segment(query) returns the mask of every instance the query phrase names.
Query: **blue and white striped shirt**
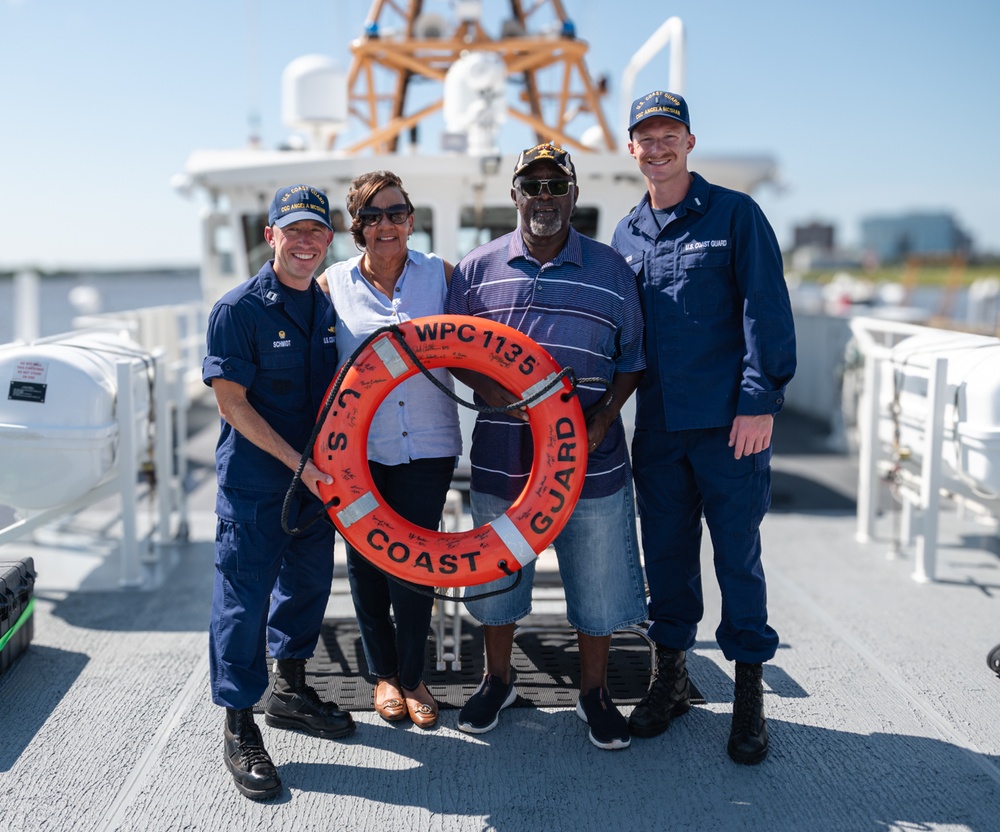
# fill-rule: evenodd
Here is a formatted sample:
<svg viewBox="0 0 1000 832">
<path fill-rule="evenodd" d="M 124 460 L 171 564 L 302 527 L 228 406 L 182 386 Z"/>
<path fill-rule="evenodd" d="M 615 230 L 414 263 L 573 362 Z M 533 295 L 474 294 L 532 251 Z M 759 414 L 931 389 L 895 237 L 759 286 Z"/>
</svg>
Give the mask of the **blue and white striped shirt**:
<svg viewBox="0 0 1000 832">
<path fill-rule="evenodd" d="M 526 334 L 549 352 L 561 367 L 572 367 L 577 378 L 599 377 L 610 382 L 616 373 L 637 372 L 645 368 L 642 314 L 633 272 L 616 251 L 571 229 L 565 246 L 552 262 L 541 265 L 528 254 L 519 230 L 478 247 L 460 262 L 453 273 L 445 305 L 446 313 L 470 315 L 504 323 Z M 532 459 L 532 445 L 529 425 L 506 415 L 479 415 L 473 437 L 471 457 L 473 490 L 509 499 L 515 499 L 527 481 Z M 600 446 L 590 454 L 582 498 L 604 497 L 617 492 L 625 483 L 627 468 L 627 446 L 621 418 L 617 418 Z M 598 401 L 606 390 L 602 385 L 579 386 L 579 399 L 584 409 Z"/>
</svg>

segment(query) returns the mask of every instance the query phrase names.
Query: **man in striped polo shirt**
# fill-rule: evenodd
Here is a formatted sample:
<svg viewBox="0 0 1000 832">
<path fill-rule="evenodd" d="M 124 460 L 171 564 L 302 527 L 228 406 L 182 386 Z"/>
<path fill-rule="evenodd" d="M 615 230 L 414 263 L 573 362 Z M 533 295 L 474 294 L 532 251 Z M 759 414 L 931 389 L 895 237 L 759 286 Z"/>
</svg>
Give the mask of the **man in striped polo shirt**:
<svg viewBox="0 0 1000 832">
<path fill-rule="evenodd" d="M 631 474 L 620 408 L 635 389 L 645 367 L 642 314 L 633 272 L 612 248 L 579 234 L 569 223 L 578 195 L 576 171 L 567 151 L 549 143 L 522 151 L 515 167 L 511 195 L 520 216 L 519 229 L 475 249 L 454 268 L 445 307 L 447 313 L 477 316 L 510 325 L 532 338 L 579 378 L 603 378 L 615 391 L 609 406 L 604 386 L 590 384 L 577 388 L 588 426 L 589 458 L 584 489 L 571 518 L 554 543 L 565 593 L 569 623 L 577 630 L 581 665 L 581 690 L 576 712 L 589 726 L 590 741 L 604 749 L 626 748 L 630 742 L 629 726 L 608 695 L 606 675 L 611 633 L 646 620 L 646 608 L 636 532 Z M 502 515 L 517 498 L 529 477 L 532 455 L 530 430 L 524 410 L 508 414 L 479 414 L 471 451 L 471 505 L 474 523 L 482 526 Z M 500 711 L 517 699 L 510 657 L 516 623 L 530 612 L 534 562 L 524 567 L 521 583 L 510 591 L 468 604 L 469 611 L 484 627 L 486 673 L 480 686 L 460 712 L 459 729 L 481 734 L 497 726 Z M 493 379 L 467 371 L 452 371 L 476 392 L 477 403 L 495 408 L 509 405 L 518 399 Z M 477 595 L 512 585 L 516 578 L 507 578 L 475 588 Z"/>
</svg>

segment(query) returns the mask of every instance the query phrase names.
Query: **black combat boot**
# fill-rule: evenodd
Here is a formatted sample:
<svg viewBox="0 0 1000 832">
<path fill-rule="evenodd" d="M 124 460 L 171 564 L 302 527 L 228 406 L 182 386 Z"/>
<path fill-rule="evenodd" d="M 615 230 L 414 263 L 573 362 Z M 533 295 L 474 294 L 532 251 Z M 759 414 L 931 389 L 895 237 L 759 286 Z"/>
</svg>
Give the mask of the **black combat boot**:
<svg viewBox="0 0 1000 832">
<path fill-rule="evenodd" d="M 313 688 L 306 684 L 305 673 L 306 659 L 276 659 L 275 664 L 275 683 L 264 707 L 265 721 L 269 726 L 302 730 L 320 738 L 340 738 L 351 734 L 355 729 L 353 718 L 349 713 L 340 709 L 336 703 L 324 703 Z"/>
<path fill-rule="evenodd" d="M 686 666 L 686 652 L 656 645 L 656 666 L 646 695 L 634 708 L 629 718 L 629 727 L 632 734 L 639 737 L 653 737 L 667 730 L 672 719 L 686 713 L 690 707 L 690 684 Z"/>
<path fill-rule="evenodd" d="M 282 787 L 277 771 L 264 747 L 259 729 L 255 724 L 252 709 L 235 710 L 227 708 L 224 735 L 224 759 L 238 790 L 251 799 L 260 800 L 273 798 L 279 794 Z"/>
<path fill-rule="evenodd" d="M 736 662 L 736 672 L 732 726 L 727 748 L 728 755 L 735 762 L 748 765 L 758 764 L 767 756 L 769 743 L 768 731 L 764 714 L 762 674 L 762 665 Z"/>
</svg>

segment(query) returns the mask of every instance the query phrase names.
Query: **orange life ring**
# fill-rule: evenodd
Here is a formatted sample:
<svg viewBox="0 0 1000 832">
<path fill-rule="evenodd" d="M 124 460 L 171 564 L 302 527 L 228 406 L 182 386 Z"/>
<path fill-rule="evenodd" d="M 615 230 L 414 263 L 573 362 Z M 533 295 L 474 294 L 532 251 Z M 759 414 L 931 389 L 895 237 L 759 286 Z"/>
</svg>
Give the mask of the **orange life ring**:
<svg viewBox="0 0 1000 832">
<path fill-rule="evenodd" d="M 426 368 L 463 367 L 488 375 L 521 398 L 528 398 L 548 385 L 561 370 L 552 357 L 531 339 L 511 327 L 482 318 L 466 316 L 433 316 L 414 319 L 374 339 L 360 354 L 344 376 L 339 393 L 329 409 L 314 444 L 313 459 L 317 467 L 334 478 L 333 485 L 317 484 L 331 519 L 347 541 L 379 568 L 408 582 L 434 587 L 461 587 L 481 584 L 509 574 L 530 562 L 553 541 L 569 519 L 584 484 L 587 464 L 587 431 L 580 403 L 566 377 L 527 407 L 533 443 L 533 463 L 527 484 L 506 514 L 487 525 L 464 532 L 447 533 L 420 528 L 402 518 L 386 504 L 372 482 L 367 457 L 368 434 L 371 420 L 382 401 L 396 385 L 420 370 L 396 339 L 399 334 Z"/>
</svg>

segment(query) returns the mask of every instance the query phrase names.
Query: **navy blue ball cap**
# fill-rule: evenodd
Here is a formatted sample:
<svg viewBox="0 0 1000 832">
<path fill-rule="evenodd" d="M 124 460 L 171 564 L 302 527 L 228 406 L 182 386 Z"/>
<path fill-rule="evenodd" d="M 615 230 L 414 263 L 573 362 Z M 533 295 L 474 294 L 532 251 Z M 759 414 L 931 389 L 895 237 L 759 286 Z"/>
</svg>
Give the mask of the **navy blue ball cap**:
<svg viewBox="0 0 1000 832">
<path fill-rule="evenodd" d="M 545 143 L 522 151 L 516 163 L 513 175 L 515 179 L 523 173 L 532 165 L 538 162 L 548 161 L 553 163 L 575 183 L 577 179 L 574 165 L 568 152 L 559 146 L 549 143 Z"/>
<path fill-rule="evenodd" d="M 690 129 L 690 121 L 687 103 L 680 95 L 663 91 L 655 91 L 633 101 L 630 112 L 630 121 L 628 130 L 630 137 L 637 124 L 651 117 L 664 117 L 676 120 L 684 124 Z"/>
<path fill-rule="evenodd" d="M 300 184 L 279 189 L 272 200 L 268 215 L 268 225 L 282 228 L 297 221 L 310 220 L 319 222 L 332 230 L 329 211 L 329 200 L 323 192 L 309 185 Z"/>
</svg>

